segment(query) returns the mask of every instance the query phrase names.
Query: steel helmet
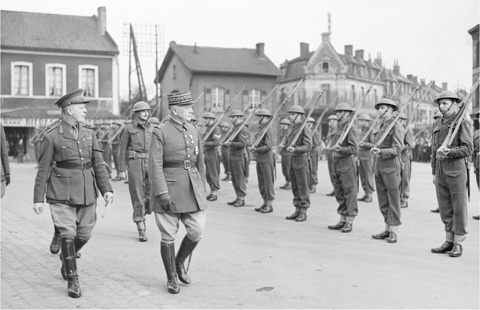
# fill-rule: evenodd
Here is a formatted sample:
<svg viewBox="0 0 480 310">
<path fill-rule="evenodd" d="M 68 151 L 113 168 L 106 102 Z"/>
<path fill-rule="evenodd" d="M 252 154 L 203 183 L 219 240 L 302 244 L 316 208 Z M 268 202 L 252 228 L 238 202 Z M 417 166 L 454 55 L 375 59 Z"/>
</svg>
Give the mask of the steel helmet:
<svg viewBox="0 0 480 310">
<path fill-rule="evenodd" d="M 443 114 L 439 111 L 438 111 L 434 114 L 433 119 L 438 119 L 443 118 Z"/>
<path fill-rule="evenodd" d="M 307 124 L 308 122 L 315 123 L 315 119 L 313 117 L 309 117 L 307 120 Z"/>
<path fill-rule="evenodd" d="M 243 117 L 243 115 L 242 111 L 238 110 L 232 110 L 229 116 L 229 117 L 233 117 L 237 116 L 239 117 Z"/>
<path fill-rule="evenodd" d="M 393 108 L 395 112 L 398 108 L 398 106 L 393 100 L 386 98 L 381 98 L 375 105 L 375 109 L 377 109 L 378 110 L 380 105 L 389 105 L 393 107 Z"/>
<path fill-rule="evenodd" d="M 399 118 L 402 119 L 407 120 L 407 117 L 405 113 L 403 112 L 401 112 Z"/>
<path fill-rule="evenodd" d="M 272 115 L 272 113 L 267 109 L 258 109 L 255 113 L 256 116 L 266 116 L 271 117 Z"/>
<path fill-rule="evenodd" d="M 365 114 L 361 114 L 358 118 L 358 120 L 371 121 L 371 118 L 369 114 L 363 113 Z"/>
<path fill-rule="evenodd" d="M 138 101 L 140 102 L 135 103 L 132 109 L 132 112 L 140 111 L 145 110 L 151 110 L 151 108 L 149 104 L 143 101 Z"/>
<path fill-rule="evenodd" d="M 298 105 L 294 105 L 289 108 L 288 113 L 292 113 L 305 114 L 305 112 L 303 108 L 304 107 L 302 107 Z"/>
<path fill-rule="evenodd" d="M 280 122 L 280 124 L 285 125 L 290 125 L 291 123 L 288 118 L 283 118 Z"/>
<path fill-rule="evenodd" d="M 221 125 L 218 126 L 228 128 L 230 127 L 230 124 L 227 122 L 225 121 L 219 124 Z"/>
<path fill-rule="evenodd" d="M 207 111 L 203 116 L 203 118 L 204 118 L 207 119 L 205 118 L 215 119 L 216 117 L 214 113 L 212 112 Z"/>
<path fill-rule="evenodd" d="M 354 112 L 355 110 L 350 104 L 346 103 L 339 103 L 335 109 L 335 111 L 345 111 Z"/>
<path fill-rule="evenodd" d="M 337 116 L 335 115 L 330 115 L 327 119 L 327 121 L 334 120 L 338 120 Z"/>
<path fill-rule="evenodd" d="M 158 118 L 156 117 L 151 117 L 149 121 L 150 121 L 151 124 L 158 124 L 156 125 L 160 124 L 160 122 Z"/>
<path fill-rule="evenodd" d="M 450 91 L 442 91 L 439 96 L 433 101 L 438 104 L 440 99 L 451 99 L 455 101 L 455 102 L 459 102 L 460 100 L 460 99 L 454 92 Z"/>
</svg>

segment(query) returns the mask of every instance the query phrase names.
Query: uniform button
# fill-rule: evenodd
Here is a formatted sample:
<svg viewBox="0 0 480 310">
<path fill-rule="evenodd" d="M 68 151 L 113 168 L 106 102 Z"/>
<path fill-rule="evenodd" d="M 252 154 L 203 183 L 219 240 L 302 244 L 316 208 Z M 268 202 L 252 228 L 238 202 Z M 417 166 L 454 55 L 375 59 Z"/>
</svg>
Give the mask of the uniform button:
<svg viewBox="0 0 480 310">
<path fill-rule="evenodd" d="M 189 149 L 190 148 L 187 148 L 187 152 Z"/>
<path fill-rule="evenodd" d="M 83 158 L 80 159 L 83 160 Z"/>
<path fill-rule="evenodd" d="M 190 157 L 190 155 L 187 155 L 187 157 Z"/>
<path fill-rule="evenodd" d="M 79 152 L 81 152 L 81 149 L 79 149 Z"/>
</svg>

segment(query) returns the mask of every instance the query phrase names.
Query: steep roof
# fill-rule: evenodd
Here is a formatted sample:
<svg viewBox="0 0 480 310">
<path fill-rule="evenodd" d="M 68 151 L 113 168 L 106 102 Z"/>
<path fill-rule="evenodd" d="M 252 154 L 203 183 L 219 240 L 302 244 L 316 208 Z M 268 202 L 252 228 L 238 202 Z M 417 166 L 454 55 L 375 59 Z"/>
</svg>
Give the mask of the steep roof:
<svg viewBox="0 0 480 310">
<path fill-rule="evenodd" d="M 90 53 L 115 55 L 120 53 L 116 44 L 109 34 L 101 35 L 97 30 L 97 16 L 92 16 L 88 17 L 80 16 L 64 15 L 1 10 L 1 47 L 6 48 L 63 52 Z"/>
<path fill-rule="evenodd" d="M 259 57 L 256 52 L 256 49 L 240 48 L 225 48 L 215 47 L 193 46 L 181 45 L 171 42 L 169 49 L 158 72 L 157 79 L 161 80 L 170 61 L 174 54 L 180 59 L 191 72 L 204 73 L 244 74 L 250 75 L 272 76 L 274 77 L 282 75 L 280 71 L 267 56 Z"/>
</svg>

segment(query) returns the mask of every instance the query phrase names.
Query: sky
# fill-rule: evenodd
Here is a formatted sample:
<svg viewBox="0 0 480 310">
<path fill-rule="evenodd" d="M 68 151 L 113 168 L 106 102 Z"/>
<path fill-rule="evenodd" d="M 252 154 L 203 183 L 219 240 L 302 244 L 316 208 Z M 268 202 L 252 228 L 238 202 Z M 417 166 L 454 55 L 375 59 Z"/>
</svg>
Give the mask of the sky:
<svg viewBox="0 0 480 310">
<path fill-rule="evenodd" d="M 321 44 L 321 34 L 329 30 L 328 14 L 330 13 L 331 42 L 338 53 L 344 54 L 344 45 L 353 45 L 354 50 L 363 49 L 367 60 L 369 56 L 374 60 L 379 52 L 387 68 L 391 69 L 397 59 L 402 75 L 412 74 L 428 81 L 434 80 L 438 86 L 447 81 L 449 90 L 461 88 L 469 91 L 472 84 L 472 38 L 468 31 L 480 22 L 480 0 L 308 0 L 86 0 L 0 0 L 1 10 L 8 10 L 86 16 L 97 15 L 98 6 L 105 6 L 107 15 L 107 30 L 119 46 L 121 96 L 128 95 L 128 51 L 124 47 L 124 24 L 133 23 L 140 34 L 140 25 L 149 25 L 151 30 L 156 23 L 163 32 L 163 52 L 166 53 L 170 40 L 178 44 L 219 47 L 252 48 L 259 42 L 265 43 L 265 53 L 277 67 L 287 59 L 294 59 L 300 55 L 300 42 L 308 43 L 312 52 Z M 154 93 L 155 59 L 154 54 L 143 54 L 141 58 L 142 70 L 147 88 Z M 132 80 L 136 80 L 136 75 L 132 73 Z"/>
</svg>

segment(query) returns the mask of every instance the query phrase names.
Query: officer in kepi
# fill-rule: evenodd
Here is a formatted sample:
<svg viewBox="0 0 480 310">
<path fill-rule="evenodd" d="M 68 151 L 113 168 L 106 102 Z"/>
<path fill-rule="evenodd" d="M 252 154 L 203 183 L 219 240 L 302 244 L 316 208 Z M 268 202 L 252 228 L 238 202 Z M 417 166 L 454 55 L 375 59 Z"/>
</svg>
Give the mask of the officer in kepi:
<svg viewBox="0 0 480 310">
<path fill-rule="evenodd" d="M 184 263 L 186 259 L 190 256 L 202 237 L 205 224 L 206 210 L 206 184 L 204 158 L 201 138 L 196 127 L 190 123 L 193 103 L 190 92 L 181 92 L 174 90 L 168 96 L 168 102 L 170 113 L 170 117 L 168 121 L 154 128 L 151 144 L 148 168 L 150 172 L 149 176 L 151 181 L 151 207 L 155 215 L 156 223 L 161 233 L 161 241 L 160 250 L 167 277 L 167 289 L 172 295 L 180 292 L 178 279 L 186 284 L 190 284 L 191 280 Z M 180 221 L 185 225 L 186 234 L 175 257 L 175 242 L 177 235 Z"/>
<path fill-rule="evenodd" d="M 83 89 L 78 89 L 63 96 L 54 103 L 62 110 L 62 120 L 45 134 L 44 140 L 39 159 L 39 165 L 34 187 L 34 211 L 38 214 L 43 213 L 43 204 L 46 197 L 54 224 L 59 229 L 61 237 L 60 246 L 61 250 L 60 257 L 62 262 L 61 273 L 64 280 L 68 282 L 68 296 L 75 298 L 82 296 L 77 273 L 76 254 L 89 241 L 93 229 L 96 223 L 96 203 L 99 189 L 107 205 L 113 201 L 113 191 L 109 181 L 108 175 L 94 131 L 83 127 L 87 111 L 85 105 L 90 102 L 82 97 Z"/>
</svg>

